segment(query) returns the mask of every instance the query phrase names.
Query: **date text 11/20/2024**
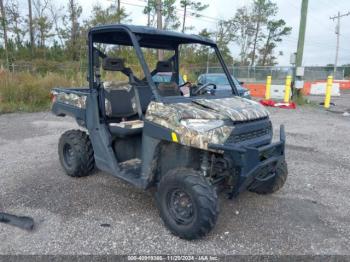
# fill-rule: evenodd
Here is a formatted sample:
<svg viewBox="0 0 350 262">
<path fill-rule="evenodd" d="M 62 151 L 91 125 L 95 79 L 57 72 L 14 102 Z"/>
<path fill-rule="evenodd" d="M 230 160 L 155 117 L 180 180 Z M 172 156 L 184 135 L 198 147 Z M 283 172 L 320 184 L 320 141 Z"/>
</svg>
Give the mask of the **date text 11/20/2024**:
<svg viewBox="0 0 350 262">
<path fill-rule="evenodd" d="M 127 260 L 130 261 L 217 261 L 219 260 L 217 256 L 200 255 L 196 256 L 188 255 L 190 256 L 176 255 L 169 255 L 165 256 L 159 255 L 129 255 L 131 256 L 127 256 Z"/>
</svg>

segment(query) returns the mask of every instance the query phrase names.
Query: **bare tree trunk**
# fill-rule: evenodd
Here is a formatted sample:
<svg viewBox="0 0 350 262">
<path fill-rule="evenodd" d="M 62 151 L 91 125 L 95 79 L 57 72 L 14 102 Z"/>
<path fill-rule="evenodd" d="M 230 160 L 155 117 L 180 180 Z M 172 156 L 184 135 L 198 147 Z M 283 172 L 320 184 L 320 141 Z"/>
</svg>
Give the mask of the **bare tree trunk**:
<svg viewBox="0 0 350 262">
<path fill-rule="evenodd" d="M 117 0 L 117 7 L 118 17 L 118 21 L 116 22 L 120 23 L 121 21 L 121 5 L 120 0 Z"/>
<path fill-rule="evenodd" d="M 157 29 L 163 29 L 162 22 L 162 0 L 157 0 L 156 6 L 157 16 Z"/>
<path fill-rule="evenodd" d="M 77 61 L 78 60 L 78 56 L 76 48 L 76 44 L 78 31 L 77 16 L 76 9 L 75 4 L 76 6 L 75 0 L 69 0 L 70 9 L 71 11 L 70 15 L 71 25 L 71 31 L 70 42 L 72 54 L 72 59 L 73 61 Z"/>
<path fill-rule="evenodd" d="M 2 27 L 3 31 L 4 39 L 4 43 L 5 51 L 6 61 L 7 67 L 9 64 L 8 47 L 7 27 L 6 15 L 4 6 L 3 1 L 4 0 L 0 0 L 0 4 L 1 20 Z"/>
<path fill-rule="evenodd" d="M 185 4 L 184 7 L 183 19 L 182 32 L 183 34 L 185 31 L 185 26 L 186 20 L 187 8 L 187 4 Z"/>
<path fill-rule="evenodd" d="M 70 16 L 71 22 L 71 33 L 70 40 L 72 51 L 72 58 L 75 62 L 76 58 L 75 45 L 75 37 L 76 29 L 75 31 L 76 26 L 75 17 L 74 0 L 70 0 L 69 3 L 71 11 L 71 18 Z"/>
<path fill-rule="evenodd" d="M 34 50 L 35 46 L 34 35 L 33 25 L 32 10 L 32 5 L 31 0 L 28 0 L 28 11 L 29 27 L 29 33 L 30 37 L 31 49 L 32 57 L 34 54 Z"/>
<path fill-rule="evenodd" d="M 157 0 L 156 11 L 157 9 L 157 29 L 163 29 L 162 22 L 162 0 Z M 161 61 L 163 60 L 163 54 L 164 56 L 163 50 L 158 49 L 158 60 Z"/>
<path fill-rule="evenodd" d="M 148 9 L 147 16 L 147 20 L 148 18 L 147 22 L 147 26 L 150 27 L 151 26 L 151 22 L 150 7 L 150 0 L 148 0 L 147 3 L 147 9 L 148 7 L 147 11 Z"/>
<path fill-rule="evenodd" d="M 269 52 L 268 48 L 269 48 L 270 41 L 271 37 L 271 34 L 269 33 L 265 46 L 263 57 L 262 61 L 262 65 L 265 66 L 266 62 L 266 59 Z"/>
<path fill-rule="evenodd" d="M 64 47 L 64 43 L 62 38 L 62 34 L 59 27 L 59 19 L 63 18 L 62 17 L 59 12 L 59 11 L 63 10 L 61 8 L 58 10 L 56 9 L 54 5 L 50 5 L 49 10 L 51 14 L 52 18 L 55 28 L 56 33 L 62 47 Z"/>
<path fill-rule="evenodd" d="M 258 39 L 259 32 L 260 28 L 260 23 L 258 20 L 257 24 L 254 40 L 253 48 L 252 53 L 252 61 L 251 66 L 254 66 L 255 62 L 255 56 L 256 50 Z M 258 19 L 260 19 L 259 17 Z"/>
</svg>

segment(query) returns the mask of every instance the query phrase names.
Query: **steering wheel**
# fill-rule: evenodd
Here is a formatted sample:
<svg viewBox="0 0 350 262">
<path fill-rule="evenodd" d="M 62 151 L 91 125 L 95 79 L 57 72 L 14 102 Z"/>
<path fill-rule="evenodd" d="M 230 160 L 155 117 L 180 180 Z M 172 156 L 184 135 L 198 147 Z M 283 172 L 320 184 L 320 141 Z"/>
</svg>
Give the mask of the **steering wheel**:
<svg viewBox="0 0 350 262">
<path fill-rule="evenodd" d="M 186 85 L 192 85 L 191 82 L 186 82 L 182 84 L 177 87 L 180 88 Z"/>
<path fill-rule="evenodd" d="M 216 85 L 212 83 L 207 83 L 199 87 L 195 90 L 194 90 L 193 94 L 195 95 L 199 94 L 203 94 L 203 92 L 200 92 L 203 90 L 209 87 L 209 86 L 213 86 L 212 90 L 213 89 L 216 89 Z"/>
</svg>

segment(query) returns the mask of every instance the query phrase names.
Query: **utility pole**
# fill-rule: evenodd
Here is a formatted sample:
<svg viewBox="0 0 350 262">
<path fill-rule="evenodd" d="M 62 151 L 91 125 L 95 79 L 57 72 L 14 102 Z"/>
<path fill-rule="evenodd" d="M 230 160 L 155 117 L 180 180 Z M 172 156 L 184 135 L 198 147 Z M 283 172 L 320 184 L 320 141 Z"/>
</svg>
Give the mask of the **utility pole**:
<svg viewBox="0 0 350 262">
<path fill-rule="evenodd" d="M 335 33 L 337 36 L 337 40 L 336 53 L 334 67 L 334 77 L 337 69 L 338 59 L 339 51 L 340 33 L 340 18 L 350 15 L 350 12 L 344 14 L 340 14 L 339 10 L 338 12 L 338 15 L 329 18 L 334 21 L 336 19 L 337 19 L 337 23 L 335 31 Z"/>
<path fill-rule="evenodd" d="M 150 27 L 151 26 L 151 22 L 150 19 L 151 21 L 150 10 L 150 0 L 148 0 L 147 3 L 147 26 Z"/>
<path fill-rule="evenodd" d="M 161 30 L 163 29 L 162 24 L 162 0 L 157 0 L 156 4 L 157 20 L 157 29 Z M 157 51 L 158 53 L 158 61 L 162 61 L 163 59 L 163 50 L 158 49 Z"/>
<path fill-rule="evenodd" d="M 294 76 L 294 85 L 293 85 L 296 90 L 303 88 L 303 84 L 304 70 L 302 67 L 303 54 L 306 28 L 307 18 L 308 0 L 302 0 L 301 9 L 301 14 L 299 28 L 299 33 L 298 40 L 296 57 L 295 61 Z M 298 97 L 300 93 L 298 90 L 295 94 L 293 91 L 293 93 L 294 98 L 296 94 Z"/>
<path fill-rule="evenodd" d="M 308 0 L 302 0 L 301 13 L 299 29 L 299 33 L 297 49 L 296 62 L 296 67 L 301 67 L 302 65 L 303 56 L 304 46 L 305 35 L 307 18 Z"/>
</svg>

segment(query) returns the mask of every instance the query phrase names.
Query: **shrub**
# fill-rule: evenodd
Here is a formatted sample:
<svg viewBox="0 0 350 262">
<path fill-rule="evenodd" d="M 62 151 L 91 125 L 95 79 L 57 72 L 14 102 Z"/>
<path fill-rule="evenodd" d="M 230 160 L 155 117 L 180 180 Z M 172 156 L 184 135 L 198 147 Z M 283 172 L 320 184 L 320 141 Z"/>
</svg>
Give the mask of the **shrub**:
<svg viewBox="0 0 350 262">
<path fill-rule="evenodd" d="M 34 111 L 47 110 L 50 105 L 50 93 L 51 89 L 58 86 L 61 87 L 69 87 L 78 85 L 81 80 L 77 75 L 73 78 L 67 78 L 62 75 L 55 73 L 49 73 L 43 76 L 31 74 L 27 72 L 14 73 L 2 72 L 0 75 L 0 113 L 3 113 L 19 111 L 27 111 L 31 112 Z"/>
</svg>

